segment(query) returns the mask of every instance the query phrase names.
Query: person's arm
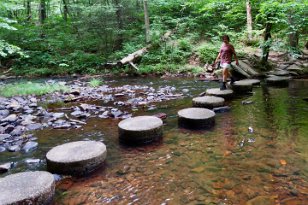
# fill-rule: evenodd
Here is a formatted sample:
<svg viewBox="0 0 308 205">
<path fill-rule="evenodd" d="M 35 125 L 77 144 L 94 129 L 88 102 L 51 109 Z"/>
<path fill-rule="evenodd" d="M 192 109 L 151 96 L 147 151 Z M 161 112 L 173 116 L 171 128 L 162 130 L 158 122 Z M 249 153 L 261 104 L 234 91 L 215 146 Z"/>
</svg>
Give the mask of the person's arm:
<svg viewBox="0 0 308 205">
<path fill-rule="evenodd" d="M 214 65 L 216 65 L 216 63 L 217 63 L 221 56 L 221 52 L 220 51 L 217 57 L 214 62 Z"/>
<path fill-rule="evenodd" d="M 236 62 L 236 65 L 239 65 L 238 59 L 235 51 L 234 47 L 232 46 L 234 58 Z"/>
</svg>

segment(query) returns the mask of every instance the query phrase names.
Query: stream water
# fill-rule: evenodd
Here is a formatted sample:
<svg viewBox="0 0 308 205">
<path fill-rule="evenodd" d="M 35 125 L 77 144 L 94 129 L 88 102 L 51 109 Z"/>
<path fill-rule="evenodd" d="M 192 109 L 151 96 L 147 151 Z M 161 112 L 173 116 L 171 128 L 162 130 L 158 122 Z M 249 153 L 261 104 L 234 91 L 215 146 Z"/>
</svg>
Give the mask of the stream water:
<svg viewBox="0 0 308 205">
<path fill-rule="evenodd" d="M 163 85 L 173 86 L 180 92 L 185 89 L 186 93 L 182 99 L 156 103 L 157 109 L 151 110 L 141 107 L 133 112 L 133 116 L 142 115 L 151 115 L 162 112 L 168 115 L 164 125 L 164 134 L 162 140 L 153 144 L 139 147 L 129 147 L 119 144 L 117 125 L 120 119 L 106 119 L 90 118 L 85 126 L 79 129 L 63 130 L 46 129 L 33 133 L 38 138 L 39 148 L 33 152 L 25 154 L 5 152 L 0 154 L 0 161 L 13 161 L 20 164 L 12 172 L 17 172 L 27 170 L 45 170 L 45 162 L 35 167 L 22 162 L 28 158 L 36 158 L 44 160 L 46 152 L 54 146 L 67 142 L 81 140 L 100 140 L 106 144 L 108 152 L 106 161 L 103 167 L 86 178 L 65 178 L 57 183 L 55 204 L 197 204 L 251 204 L 256 205 L 279 204 L 293 205 L 308 204 L 308 102 L 303 99 L 308 97 L 308 79 L 291 80 L 289 87 L 283 88 L 268 87 L 263 84 L 254 88 L 252 94 L 237 97 L 225 103 L 232 108 L 230 112 L 216 114 L 216 124 L 213 129 L 205 131 L 191 131 L 178 128 L 177 123 L 177 111 L 183 108 L 191 107 L 192 99 L 207 88 L 218 87 L 218 82 L 210 82 L 196 81 L 192 79 L 175 79 L 165 80 L 153 78 L 146 79 L 135 78 L 110 81 L 109 86 L 128 85 L 150 85 L 156 87 Z M 252 104 L 242 105 L 244 100 L 252 101 Z M 95 102 L 102 105 L 104 102 Z"/>
</svg>

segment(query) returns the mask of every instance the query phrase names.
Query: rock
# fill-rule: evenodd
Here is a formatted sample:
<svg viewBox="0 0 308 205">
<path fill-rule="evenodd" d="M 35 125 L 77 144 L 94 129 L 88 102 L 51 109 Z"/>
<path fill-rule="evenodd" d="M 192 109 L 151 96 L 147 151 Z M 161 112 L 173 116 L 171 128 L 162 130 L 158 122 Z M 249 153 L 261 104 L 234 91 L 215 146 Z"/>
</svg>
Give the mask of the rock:
<svg viewBox="0 0 308 205">
<path fill-rule="evenodd" d="M 0 146 L 0 153 L 6 151 L 6 148 L 2 146 Z"/>
<path fill-rule="evenodd" d="M 252 83 L 247 80 L 245 81 L 239 80 L 241 81 L 236 81 L 232 84 L 231 85 L 232 90 L 236 93 L 244 93 L 251 92 L 252 90 Z"/>
<path fill-rule="evenodd" d="M 30 124 L 26 126 L 26 129 L 29 131 L 42 129 L 43 127 L 43 125 L 39 123 L 33 123 L 35 124 Z"/>
<path fill-rule="evenodd" d="M 290 72 L 295 72 L 300 75 L 304 74 L 304 69 L 294 64 L 290 66 L 286 69 Z"/>
<path fill-rule="evenodd" d="M 260 85 L 260 83 L 261 81 L 257 79 L 244 79 L 239 81 L 242 81 L 240 82 L 248 83 L 252 85 Z"/>
<path fill-rule="evenodd" d="M 184 93 L 188 93 L 189 91 L 189 89 L 182 89 L 183 94 Z"/>
<path fill-rule="evenodd" d="M 16 111 L 20 109 L 21 109 L 22 106 L 19 104 L 20 103 L 14 100 L 12 100 L 10 104 L 5 107 L 8 109 L 15 110 Z"/>
<path fill-rule="evenodd" d="M 149 143 L 158 139 L 163 136 L 162 135 L 163 131 L 162 129 L 163 123 L 161 119 L 157 117 L 151 116 L 139 116 L 137 117 L 129 118 L 121 121 L 118 125 L 119 131 L 119 138 L 120 142 L 134 145 L 141 144 Z"/>
<path fill-rule="evenodd" d="M 163 120 L 167 118 L 167 114 L 165 113 L 158 113 L 152 116 L 157 117 Z"/>
<path fill-rule="evenodd" d="M 27 159 L 24 161 L 28 164 L 39 164 L 41 160 L 39 159 Z"/>
<path fill-rule="evenodd" d="M 52 202 L 55 191 L 55 183 L 53 175 L 47 172 L 39 171 L 34 172 L 23 172 L 6 176 L 6 177 L 0 179 L 0 204 L 21 204 L 42 205 L 46 205 Z"/>
<path fill-rule="evenodd" d="M 0 173 L 4 173 L 9 171 L 12 167 L 13 163 L 12 162 L 8 162 L 10 163 L 7 163 L 0 165 Z"/>
<path fill-rule="evenodd" d="M 30 109 L 31 108 L 35 108 L 38 107 L 37 103 L 33 103 L 29 104 Z"/>
<path fill-rule="evenodd" d="M 0 142 L 4 140 L 5 139 L 7 139 L 11 137 L 11 135 L 9 134 L 0 134 Z"/>
<path fill-rule="evenodd" d="M 5 128 L 2 126 L 0 126 L 0 134 L 4 134 L 5 132 Z"/>
<path fill-rule="evenodd" d="M 38 143 L 33 141 L 31 141 L 27 142 L 22 148 L 22 152 L 23 150 L 26 154 L 27 153 L 37 148 L 38 147 Z"/>
<path fill-rule="evenodd" d="M 193 98 L 193 106 L 196 107 L 200 107 L 207 108 L 211 109 L 215 107 L 223 106 L 225 101 L 224 98 L 212 96 L 205 96 L 203 97 L 199 97 Z"/>
<path fill-rule="evenodd" d="M 123 112 L 119 110 L 116 109 L 112 109 L 111 112 L 110 111 L 112 117 L 117 118 L 123 114 Z"/>
<path fill-rule="evenodd" d="M 12 122 L 16 122 L 17 120 L 17 115 L 16 114 L 12 114 L 2 119 L 0 122 L 10 122 L 11 123 Z"/>
<path fill-rule="evenodd" d="M 228 106 L 224 106 L 222 107 L 218 107 L 213 109 L 214 112 L 217 113 L 221 113 L 228 112 L 232 109 Z"/>
<path fill-rule="evenodd" d="M 47 164 L 47 169 L 51 172 L 60 174 L 78 176 L 82 176 L 88 174 L 92 172 L 102 165 L 105 160 L 107 153 L 106 147 L 103 143 L 99 142 L 91 141 L 79 141 L 75 142 L 72 142 L 57 146 L 53 148 L 46 154 Z"/>
<path fill-rule="evenodd" d="M 221 90 L 218 88 L 214 88 L 212 89 L 207 89 L 206 92 L 207 95 L 211 95 L 221 97 L 226 99 L 227 98 L 231 98 L 233 95 L 233 91 L 229 89 L 225 90 Z"/>
<path fill-rule="evenodd" d="M 215 113 L 211 110 L 204 108 L 188 108 L 178 111 L 178 123 L 179 127 L 181 127 L 191 129 L 205 129 L 213 127 L 215 124 Z"/>
<path fill-rule="evenodd" d="M 255 103 L 253 101 L 249 100 L 245 100 L 240 103 L 243 105 L 249 105 Z"/>
<path fill-rule="evenodd" d="M 10 134 L 8 133 L 10 133 L 14 130 L 14 126 L 10 125 L 7 125 L 4 129 L 4 133 Z"/>
<path fill-rule="evenodd" d="M 288 76 L 290 73 L 288 71 L 284 70 L 279 70 L 275 71 L 271 74 L 278 76 Z"/>
<path fill-rule="evenodd" d="M 23 126 L 18 126 L 11 132 L 9 133 L 13 136 L 18 136 L 22 134 L 25 130 L 25 127 Z"/>
<path fill-rule="evenodd" d="M 9 110 L 0 110 L 0 116 L 1 118 L 5 118 L 10 114 Z"/>
<path fill-rule="evenodd" d="M 259 196 L 257 197 L 256 197 L 252 199 L 247 202 L 246 201 L 246 205 L 274 205 L 276 204 L 273 196 Z"/>
<path fill-rule="evenodd" d="M 62 118 L 66 115 L 63 113 L 52 113 L 52 117 L 56 119 Z"/>
<path fill-rule="evenodd" d="M 11 152 L 16 152 L 21 150 L 19 149 L 21 149 L 19 145 L 12 145 L 14 146 L 10 146 L 6 149 Z"/>
<path fill-rule="evenodd" d="M 266 79 L 266 83 L 269 85 L 275 86 L 279 86 L 280 88 L 280 86 L 284 87 L 288 86 L 289 82 L 289 79 L 291 78 L 287 77 L 281 77 L 277 76 L 273 76 L 271 77 L 270 77 Z"/>
<path fill-rule="evenodd" d="M 85 112 L 79 111 L 75 111 L 70 114 L 73 116 L 79 118 L 86 118 L 90 116 L 90 114 Z"/>
</svg>

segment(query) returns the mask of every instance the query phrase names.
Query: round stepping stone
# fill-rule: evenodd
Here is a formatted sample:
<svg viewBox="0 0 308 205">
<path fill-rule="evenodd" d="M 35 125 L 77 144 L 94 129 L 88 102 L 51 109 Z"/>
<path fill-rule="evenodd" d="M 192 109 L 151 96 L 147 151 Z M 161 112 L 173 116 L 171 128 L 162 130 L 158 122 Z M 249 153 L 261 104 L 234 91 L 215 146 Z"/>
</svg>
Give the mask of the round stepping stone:
<svg viewBox="0 0 308 205">
<path fill-rule="evenodd" d="M 284 70 L 279 70 L 275 71 L 271 74 L 278 76 L 288 76 L 290 73 L 288 71 Z"/>
<path fill-rule="evenodd" d="M 138 117 L 129 118 L 122 121 L 118 124 L 119 136 L 119 138 L 120 142 L 128 144 L 134 144 L 136 145 L 149 143 L 158 139 L 162 137 L 163 131 L 163 122 L 160 118 L 153 116 L 136 116 Z"/>
<path fill-rule="evenodd" d="M 78 176 L 83 176 L 90 173 L 102 165 L 106 157 L 107 153 L 106 146 L 102 142 L 90 141 L 75 141 L 77 142 L 72 142 L 57 146 L 53 148 L 46 154 L 47 164 L 47 168 L 50 172 L 60 174 Z"/>
<path fill-rule="evenodd" d="M 243 79 L 245 80 L 240 80 L 241 82 L 245 82 L 249 83 L 253 85 L 260 85 L 260 80 L 258 79 Z"/>
<path fill-rule="evenodd" d="M 271 77 L 270 77 L 266 79 L 266 83 L 269 85 L 276 86 L 288 86 L 289 80 L 290 78 L 289 77 L 273 76 Z"/>
<path fill-rule="evenodd" d="M 239 80 L 241 81 L 235 81 L 231 86 L 233 91 L 237 93 L 244 93 L 251 92 L 252 90 L 252 83 L 248 82 L 250 81 L 245 81 Z"/>
<path fill-rule="evenodd" d="M 204 108 L 188 108 L 178 111 L 178 123 L 179 127 L 181 127 L 191 129 L 205 129 L 213 127 L 215 124 L 215 113 L 211 110 Z"/>
<path fill-rule="evenodd" d="M 36 171 L 34 172 L 23 172 L 6 176 L 6 177 L 0 179 L 0 204 L 29 204 L 36 205 L 49 204 L 52 202 L 55 191 L 55 181 L 53 175 L 48 172 L 42 171 Z"/>
<path fill-rule="evenodd" d="M 228 98 L 231 98 L 233 95 L 233 91 L 231 89 L 221 90 L 219 89 L 221 88 L 214 88 L 212 89 L 207 89 L 206 92 L 207 95 L 211 95 L 226 98 L 224 99 Z"/>
<path fill-rule="evenodd" d="M 193 106 L 196 107 L 210 108 L 211 109 L 215 107 L 218 107 L 223 106 L 225 101 L 224 98 L 220 97 L 212 96 L 206 96 L 202 97 L 199 97 L 193 98 Z"/>
</svg>

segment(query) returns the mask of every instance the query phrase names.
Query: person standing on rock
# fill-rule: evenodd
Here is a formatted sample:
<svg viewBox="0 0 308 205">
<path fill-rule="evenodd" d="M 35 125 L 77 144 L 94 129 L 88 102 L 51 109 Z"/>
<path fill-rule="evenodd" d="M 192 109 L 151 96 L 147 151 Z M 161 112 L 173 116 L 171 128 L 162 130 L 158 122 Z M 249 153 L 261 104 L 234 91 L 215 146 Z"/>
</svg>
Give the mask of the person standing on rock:
<svg viewBox="0 0 308 205">
<path fill-rule="evenodd" d="M 235 50 L 232 44 L 228 43 L 230 42 L 230 39 L 228 35 L 224 35 L 222 38 L 223 43 L 221 47 L 218 55 L 214 63 L 215 66 L 220 59 L 220 66 L 222 67 L 223 71 L 223 80 L 222 84 L 220 88 L 221 90 L 225 90 L 226 88 L 227 77 L 231 77 L 231 83 L 235 82 L 234 81 L 234 79 L 231 75 L 230 73 L 231 67 L 232 57 L 234 54 L 234 58 L 236 61 L 236 65 L 239 65 L 238 58 L 237 58 Z"/>
</svg>

